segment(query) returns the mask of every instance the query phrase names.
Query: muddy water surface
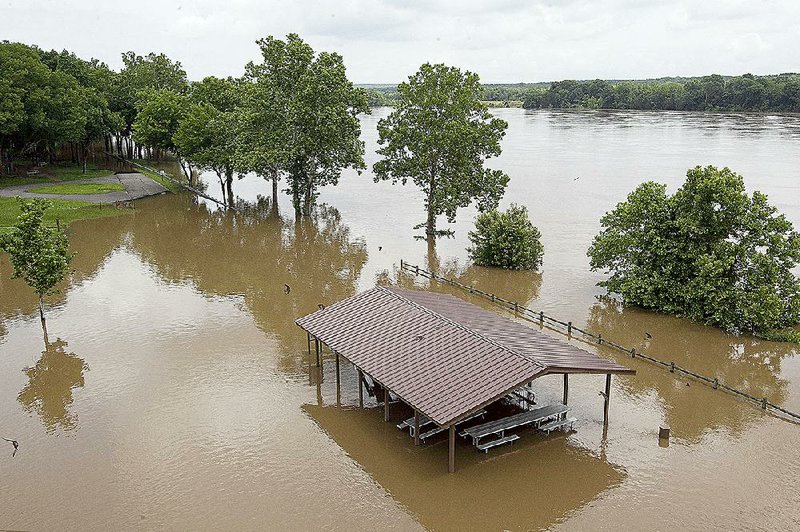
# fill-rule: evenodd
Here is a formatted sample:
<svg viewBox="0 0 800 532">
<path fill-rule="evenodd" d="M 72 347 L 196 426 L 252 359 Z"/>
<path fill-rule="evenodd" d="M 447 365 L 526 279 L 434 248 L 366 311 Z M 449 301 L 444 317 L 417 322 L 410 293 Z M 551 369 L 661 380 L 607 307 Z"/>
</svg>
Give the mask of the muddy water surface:
<svg viewBox="0 0 800 532">
<path fill-rule="evenodd" d="M 323 190 L 315 217 L 296 222 L 283 196 L 278 207 L 265 200 L 232 217 L 182 195 L 141 200 L 132 216 L 75 223 L 70 229 L 76 272 L 50 307 L 46 336 L 35 313 L 35 299 L 23 284 L 11 280 L 7 257 L 0 258 L 0 435 L 18 438 L 21 450 L 12 459 L 10 446 L 0 448 L 0 529 L 107 528 L 254 529 L 588 529 L 712 528 L 787 529 L 799 528 L 800 429 L 719 392 L 610 351 L 602 353 L 636 369 L 638 375 L 614 379 L 609 428 L 602 427 L 602 377 L 573 377 L 569 401 L 578 420 L 576 432 L 545 437 L 524 431 L 515 446 L 480 455 L 464 443 L 457 448 L 457 474 L 447 475 L 445 438 L 420 447 L 383 419 L 381 408 L 358 409 L 353 367 L 342 364 L 342 389 L 337 401 L 333 360 L 328 356 L 321 371 L 314 368 L 295 318 L 382 281 L 414 283 L 397 272 L 400 257 L 581 324 L 607 338 L 704 373 L 794 410 L 800 410 L 800 356 L 794 347 L 732 336 L 682 320 L 619 307 L 598 299 L 600 274 L 588 272 L 585 251 L 602 215 L 642 179 L 655 178 L 677 188 L 687 167 L 697 164 L 727 164 L 744 175 L 750 189 L 761 189 L 800 227 L 800 190 L 795 169 L 800 156 L 800 118 L 666 113 L 569 113 L 499 110 L 511 124 L 498 165 L 513 177 L 505 200 L 526 204 L 542 233 L 547 252 L 542 273 L 498 272 L 468 265 L 464 248 L 474 212 L 460 211 L 454 239 L 442 240 L 432 252 L 414 238 L 412 227 L 424 218 L 418 193 L 347 172 L 338 187 Z M 534 383 L 542 403 L 561 400 L 561 379 L 549 376 Z M 241 198 L 253 202 L 270 187 L 250 176 L 235 184 Z M 367 151 L 374 151 L 378 112 L 362 120 Z M 657 428 L 666 423 L 674 436 L 668 448 L 658 445 Z"/>
</svg>

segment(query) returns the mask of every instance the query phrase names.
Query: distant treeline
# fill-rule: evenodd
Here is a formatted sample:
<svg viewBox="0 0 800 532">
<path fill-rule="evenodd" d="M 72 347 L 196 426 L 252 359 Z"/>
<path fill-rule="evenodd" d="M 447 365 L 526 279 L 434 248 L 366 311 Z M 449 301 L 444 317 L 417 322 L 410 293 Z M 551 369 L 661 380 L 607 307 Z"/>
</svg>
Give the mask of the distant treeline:
<svg viewBox="0 0 800 532">
<path fill-rule="evenodd" d="M 525 108 L 573 108 L 707 111 L 784 112 L 800 112 L 800 74 L 788 73 L 779 75 L 757 76 L 749 74 L 729 77 L 718 75 L 712 75 L 696 78 L 664 78 L 652 80 L 599 80 L 583 81 L 567 80 L 549 83 L 520 84 L 484 84 L 484 101 L 505 102 L 509 105 L 516 101 L 522 101 Z M 371 106 L 392 105 L 396 96 L 396 87 L 389 85 L 366 85 Z"/>
</svg>

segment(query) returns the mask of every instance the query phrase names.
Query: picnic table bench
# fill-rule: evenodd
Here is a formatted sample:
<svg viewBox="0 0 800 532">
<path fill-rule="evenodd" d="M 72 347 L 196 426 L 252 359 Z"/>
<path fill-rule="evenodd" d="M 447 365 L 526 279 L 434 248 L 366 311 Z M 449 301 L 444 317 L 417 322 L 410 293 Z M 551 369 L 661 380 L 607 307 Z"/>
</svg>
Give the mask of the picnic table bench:
<svg viewBox="0 0 800 532">
<path fill-rule="evenodd" d="M 505 438 L 505 431 L 527 425 L 539 423 L 554 418 L 560 418 L 570 410 L 567 406 L 560 404 L 555 405 L 550 405 L 517 414 L 471 427 L 461 432 L 460 435 L 464 437 L 471 437 L 474 445 L 479 446 L 481 438 L 491 435 L 498 435 L 501 439 Z"/>
<path fill-rule="evenodd" d="M 502 445 L 506 443 L 513 445 L 513 442 L 519 439 L 519 436 L 515 434 L 511 434 L 511 435 L 501 438 L 489 441 L 481 444 L 477 444 L 476 448 L 485 452 L 488 453 L 488 449 L 497 446 Z"/>
<path fill-rule="evenodd" d="M 553 431 L 562 428 L 569 427 L 571 431 L 576 421 L 577 423 L 577 418 L 571 417 L 569 418 L 557 419 L 545 424 L 538 427 L 540 430 L 549 434 Z"/>
<path fill-rule="evenodd" d="M 409 418 L 402 421 L 401 423 L 397 424 L 397 429 L 403 430 L 409 428 L 411 437 L 413 437 L 414 427 L 414 418 L 413 416 Z M 421 428 L 434 422 L 429 418 L 427 416 L 421 415 L 419 421 L 419 427 Z"/>
<path fill-rule="evenodd" d="M 420 440 L 424 441 L 432 436 L 449 429 L 447 426 L 441 427 L 437 426 L 429 430 L 420 434 Z M 487 410 L 482 409 L 463 419 L 458 424 L 464 423 L 471 420 L 485 415 Z M 412 424 L 410 428 L 410 432 L 412 437 L 414 436 L 413 431 L 413 418 L 412 420 Z"/>
</svg>

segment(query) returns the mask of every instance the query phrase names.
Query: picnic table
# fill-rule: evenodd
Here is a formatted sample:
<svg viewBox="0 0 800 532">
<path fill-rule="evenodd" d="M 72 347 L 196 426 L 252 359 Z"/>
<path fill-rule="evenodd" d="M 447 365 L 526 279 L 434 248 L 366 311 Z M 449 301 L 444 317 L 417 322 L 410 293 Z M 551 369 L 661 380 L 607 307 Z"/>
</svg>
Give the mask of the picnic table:
<svg viewBox="0 0 800 532">
<path fill-rule="evenodd" d="M 479 446 L 481 439 L 487 436 L 494 435 L 499 436 L 499 439 L 505 439 L 505 431 L 527 425 L 538 424 L 551 419 L 559 419 L 569 411 L 568 406 L 561 404 L 549 405 L 529 411 L 517 414 L 471 427 L 466 429 L 460 433 L 461 436 L 472 438 L 474 446 Z"/>
</svg>

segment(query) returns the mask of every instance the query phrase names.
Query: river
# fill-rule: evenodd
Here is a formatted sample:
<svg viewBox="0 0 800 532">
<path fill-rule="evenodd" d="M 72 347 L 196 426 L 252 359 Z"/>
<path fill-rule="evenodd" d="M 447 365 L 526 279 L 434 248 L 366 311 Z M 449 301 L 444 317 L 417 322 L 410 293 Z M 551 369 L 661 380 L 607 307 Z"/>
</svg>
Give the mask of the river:
<svg viewBox="0 0 800 532">
<path fill-rule="evenodd" d="M 663 181 L 674 191 L 694 164 L 728 166 L 744 176 L 749 190 L 760 190 L 800 228 L 800 117 L 659 112 L 537 111 L 498 109 L 493 111 L 510 123 L 500 159 L 489 163 L 512 176 L 503 204 L 525 204 L 542 235 L 546 255 L 541 273 L 501 272 L 469 265 L 465 250 L 475 210 L 460 209 L 454 238 L 440 240 L 432 254 L 412 228 L 424 219 L 421 195 L 412 188 L 372 182 L 372 173 L 345 172 L 338 186 L 323 188 L 313 219 L 295 221 L 286 195 L 275 208 L 267 199 L 233 217 L 182 194 L 140 200 L 132 215 L 73 223 L 69 228 L 75 272 L 48 309 L 47 335 L 42 332 L 33 295 L 20 281 L 10 281 L 8 257 L 0 257 L 0 435 L 21 441 L 17 455 L 0 440 L 0 529 L 433 529 L 438 530 L 715 528 L 769 530 L 800 528 L 800 428 L 724 393 L 601 348 L 601 353 L 637 370 L 636 376 L 614 378 L 608 431 L 602 428 L 602 376 L 575 376 L 570 383 L 570 404 L 578 421 L 575 432 L 544 437 L 526 431 L 512 448 L 494 449 L 484 456 L 460 444 L 455 475 L 446 474 L 446 438 L 419 447 L 383 418 L 381 408 L 358 409 L 354 369 L 343 363 L 341 401 L 337 405 L 333 359 L 327 358 L 319 375 L 293 319 L 380 282 L 398 280 L 400 259 L 431 268 L 600 333 L 604 337 L 692 369 L 800 412 L 800 348 L 734 336 L 684 320 L 631 309 L 600 300 L 602 272 L 590 272 L 585 253 L 601 217 L 643 179 Z M 250 175 L 233 186 L 240 197 L 252 201 L 270 194 L 269 183 Z M 387 108 L 361 118 L 369 166 L 376 160 L 376 124 Z M 562 380 L 554 375 L 534 382 L 541 403 L 560 401 Z M 661 425 L 671 426 L 671 444 L 660 446 L 656 432 Z M 219 189 L 213 178 L 205 175 L 213 195 Z"/>
</svg>

